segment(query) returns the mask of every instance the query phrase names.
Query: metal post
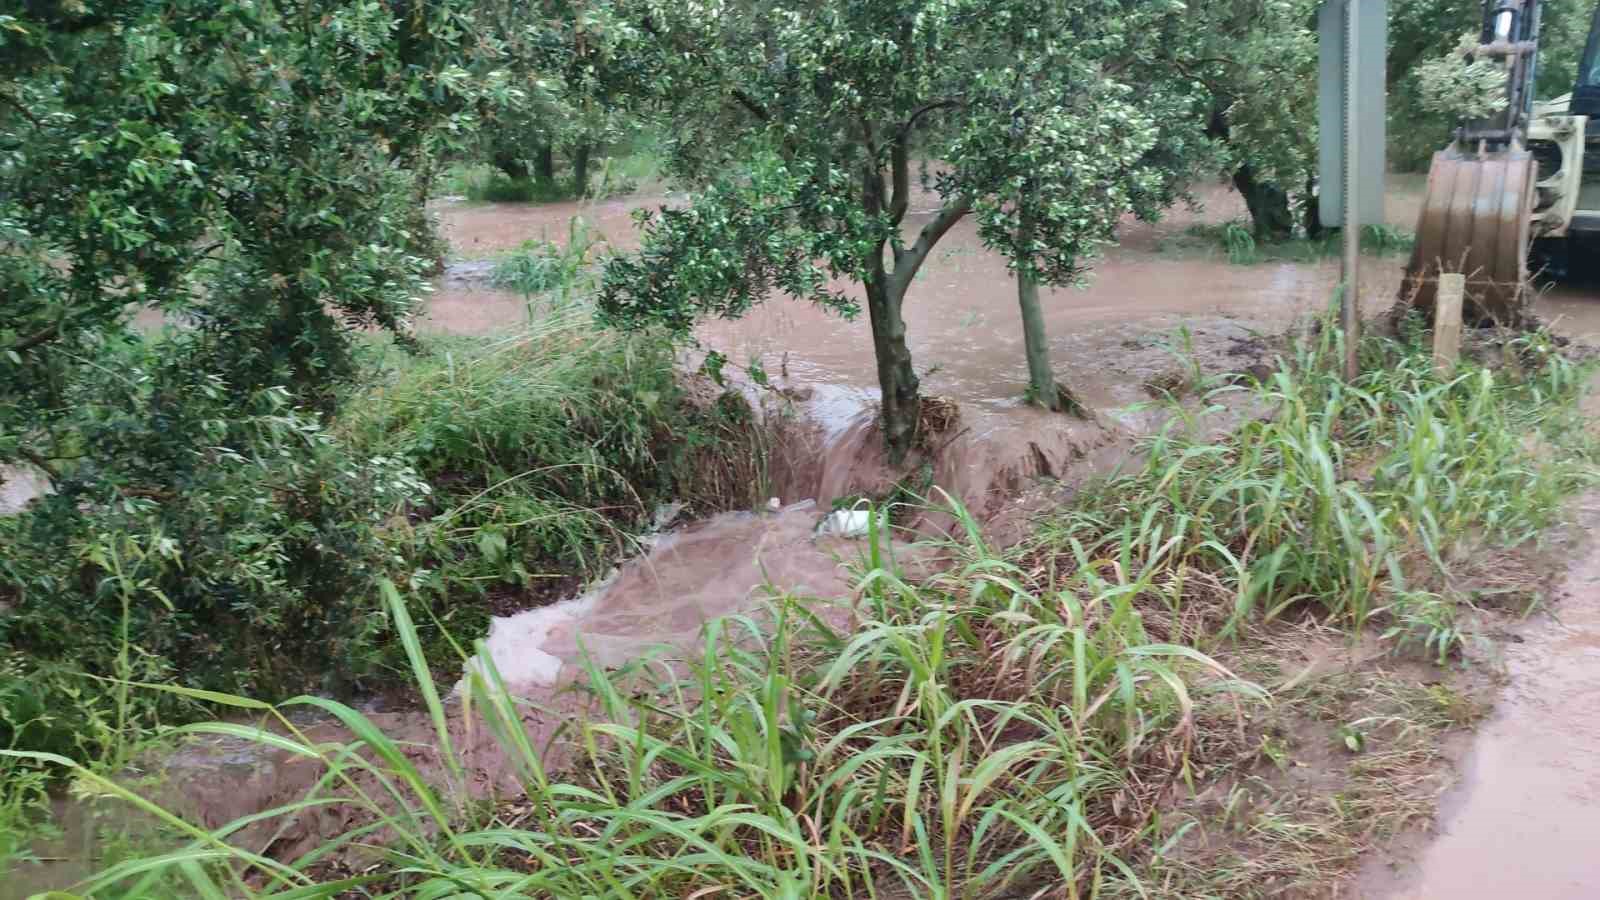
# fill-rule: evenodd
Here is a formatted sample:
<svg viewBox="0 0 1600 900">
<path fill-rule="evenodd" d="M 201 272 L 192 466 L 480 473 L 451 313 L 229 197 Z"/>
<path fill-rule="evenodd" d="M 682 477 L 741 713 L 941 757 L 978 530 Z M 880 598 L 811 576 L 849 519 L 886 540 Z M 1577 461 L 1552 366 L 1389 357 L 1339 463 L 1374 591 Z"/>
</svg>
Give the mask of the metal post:
<svg viewBox="0 0 1600 900">
<path fill-rule="evenodd" d="M 1360 59 L 1357 46 L 1359 34 L 1358 5 L 1361 0 L 1345 0 L 1344 43 L 1344 95 L 1343 114 L 1344 162 L 1343 284 L 1341 314 L 1345 344 L 1344 374 L 1347 381 L 1354 381 L 1359 374 L 1358 349 L 1360 334 L 1360 218 L 1356 207 L 1359 193 L 1356 181 L 1359 170 L 1357 162 L 1357 92 L 1359 88 L 1357 69 Z"/>
</svg>

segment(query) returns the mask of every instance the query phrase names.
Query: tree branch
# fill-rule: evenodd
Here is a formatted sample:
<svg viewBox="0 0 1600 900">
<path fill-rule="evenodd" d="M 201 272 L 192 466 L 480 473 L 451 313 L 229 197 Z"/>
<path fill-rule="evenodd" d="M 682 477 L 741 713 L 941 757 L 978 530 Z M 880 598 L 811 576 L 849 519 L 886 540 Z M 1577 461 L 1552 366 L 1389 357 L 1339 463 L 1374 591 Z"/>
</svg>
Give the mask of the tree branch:
<svg viewBox="0 0 1600 900">
<path fill-rule="evenodd" d="M 58 481 L 60 476 L 48 459 L 24 447 L 18 447 L 18 454 L 46 475 L 52 483 Z"/>
<path fill-rule="evenodd" d="M 897 251 L 893 278 L 902 287 L 908 284 L 918 271 L 933 247 L 952 226 L 971 211 L 972 203 L 971 197 L 963 195 L 948 203 L 921 231 L 916 242 L 902 253 Z"/>
<path fill-rule="evenodd" d="M 731 94 L 745 109 L 764 123 L 770 123 L 771 119 L 770 114 L 746 92 L 741 89 L 733 88 Z"/>
<path fill-rule="evenodd" d="M 897 229 L 906 214 L 909 204 L 909 149 L 907 137 L 904 133 L 896 140 L 891 148 L 892 192 L 889 213 L 891 225 Z M 900 252 L 897 248 L 896 257 L 898 262 Z"/>
<path fill-rule="evenodd" d="M 0 92 L 0 99 L 4 99 L 5 101 L 19 112 L 32 124 L 36 127 L 43 127 L 43 123 L 32 111 L 28 109 L 16 98 L 7 93 Z"/>
<path fill-rule="evenodd" d="M 929 113 L 940 109 L 955 108 L 964 105 L 961 101 L 949 99 L 927 103 L 914 110 L 902 126 L 897 140 L 906 141 L 920 118 Z"/>
<path fill-rule="evenodd" d="M 59 334 L 59 323 L 52 324 L 15 344 L 6 350 L 18 353 L 25 352 L 56 338 Z"/>
<path fill-rule="evenodd" d="M 877 166 L 875 157 L 869 157 L 862 169 L 864 206 L 870 218 L 881 214 L 883 201 L 883 185 L 880 171 Z M 869 281 L 881 285 L 887 281 L 884 265 L 881 238 L 865 256 L 869 272 Z M 871 142 L 870 127 L 867 131 L 869 146 Z M 898 262 L 899 253 L 898 248 L 895 252 Z"/>
</svg>

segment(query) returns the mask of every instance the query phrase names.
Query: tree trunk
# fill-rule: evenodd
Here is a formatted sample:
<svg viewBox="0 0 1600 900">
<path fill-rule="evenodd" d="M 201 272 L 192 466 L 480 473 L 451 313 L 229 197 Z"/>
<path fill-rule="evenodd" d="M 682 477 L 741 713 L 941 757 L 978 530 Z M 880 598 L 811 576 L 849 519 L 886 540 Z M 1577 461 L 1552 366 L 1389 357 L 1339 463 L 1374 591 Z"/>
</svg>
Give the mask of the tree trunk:
<svg viewBox="0 0 1600 900">
<path fill-rule="evenodd" d="M 1240 167 L 1233 175 L 1232 180 L 1235 187 L 1244 198 L 1252 221 L 1254 235 L 1258 241 L 1282 241 L 1292 236 L 1294 220 L 1290 207 L 1288 193 L 1277 185 L 1259 180 L 1251 167 L 1247 164 Z"/>
<path fill-rule="evenodd" d="M 919 382 L 912 366 L 911 355 L 905 341 L 905 326 L 901 313 L 905 287 L 898 280 L 870 274 L 865 283 L 879 382 L 882 394 L 882 421 L 890 465 L 902 464 L 916 439 L 920 413 Z"/>
<path fill-rule="evenodd" d="M 1048 340 L 1039 299 L 1038 283 L 1031 269 L 1031 255 L 1024 249 L 1022 257 L 1016 260 L 1018 298 L 1023 327 L 1025 355 L 1029 373 L 1028 395 L 1031 402 L 1052 411 L 1060 411 L 1061 401 L 1051 366 Z M 1029 248 L 1034 230 L 1031 218 L 1024 213 L 1019 224 L 1018 244 L 1020 248 Z"/>
<path fill-rule="evenodd" d="M 1026 359 L 1029 372 L 1028 396 L 1031 402 L 1052 411 L 1061 411 L 1061 400 L 1051 365 L 1048 339 L 1039 298 L 1038 284 L 1034 277 L 1021 266 L 1020 261 L 1017 276 L 1018 297 L 1023 326 Z"/>
<path fill-rule="evenodd" d="M 573 188 L 575 196 L 580 197 L 586 196 L 588 192 L 589 171 L 592 149 L 592 145 L 585 143 L 580 143 L 573 148 L 572 153 L 573 177 Z"/>
<path fill-rule="evenodd" d="M 554 179 L 554 148 L 548 144 L 537 147 L 535 160 L 535 175 L 540 179 L 547 182 Z"/>
<path fill-rule="evenodd" d="M 1304 193 L 1304 212 L 1303 225 L 1307 239 L 1315 240 L 1321 237 L 1324 232 L 1320 217 L 1320 199 L 1315 192 L 1315 176 L 1308 177 Z"/>
</svg>

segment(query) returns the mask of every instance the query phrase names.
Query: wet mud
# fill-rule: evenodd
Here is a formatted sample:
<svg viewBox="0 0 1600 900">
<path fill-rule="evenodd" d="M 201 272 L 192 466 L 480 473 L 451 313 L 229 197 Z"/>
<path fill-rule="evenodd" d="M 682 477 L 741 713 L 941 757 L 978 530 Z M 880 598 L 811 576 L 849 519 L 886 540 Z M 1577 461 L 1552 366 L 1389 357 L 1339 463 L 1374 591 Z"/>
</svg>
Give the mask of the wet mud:
<svg viewBox="0 0 1600 900">
<path fill-rule="evenodd" d="M 1564 549 L 1571 559 L 1548 607 L 1512 635 L 1503 652 L 1505 686 L 1491 718 L 1480 727 L 1459 766 L 1459 783 L 1442 798 L 1434 834 L 1408 860 L 1368 866 L 1358 885 L 1358 896 L 1375 900 L 1495 900 L 1514 897 L 1547 900 L 1583 900 L 1600 897 L 1600 546 L 1591 535 L 1600 524 L 1600 493 L 1581 498 L 1578 528 Z"/>
</svg>

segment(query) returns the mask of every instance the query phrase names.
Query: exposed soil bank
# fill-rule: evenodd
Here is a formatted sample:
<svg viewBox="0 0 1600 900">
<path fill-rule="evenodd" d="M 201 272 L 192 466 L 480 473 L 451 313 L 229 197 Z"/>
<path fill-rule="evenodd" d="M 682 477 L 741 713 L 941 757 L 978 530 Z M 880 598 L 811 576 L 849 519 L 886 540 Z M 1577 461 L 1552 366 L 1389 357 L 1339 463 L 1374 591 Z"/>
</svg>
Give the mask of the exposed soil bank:
<svg viewBox="0 0 1600 900">
<path fill-rule="evenodd" d="M 1582 498 L 1577 537 L 1571 540 L 1572 561 L 1551 599 L 1550 607 L 1504 645 L 1506 685 L 1491 718 L 1480 729 L 1460 768 L 1460 782 L 1441 800 L 1436 839 L 1412 861 L 1397 868 L 1370 866 L 1359 885 L 1361 897 L 1415 900 L 1524 897 L 1557 900 L 1600 897 L 1600 677 L 1600 548 L 1590 536 L 1600 524 L 1600 493 Z"/>
</svg>

